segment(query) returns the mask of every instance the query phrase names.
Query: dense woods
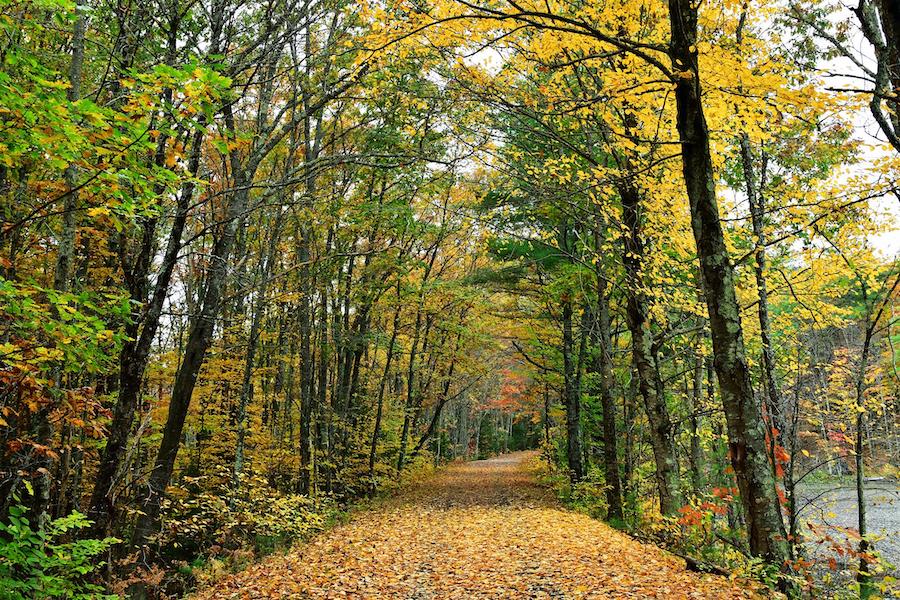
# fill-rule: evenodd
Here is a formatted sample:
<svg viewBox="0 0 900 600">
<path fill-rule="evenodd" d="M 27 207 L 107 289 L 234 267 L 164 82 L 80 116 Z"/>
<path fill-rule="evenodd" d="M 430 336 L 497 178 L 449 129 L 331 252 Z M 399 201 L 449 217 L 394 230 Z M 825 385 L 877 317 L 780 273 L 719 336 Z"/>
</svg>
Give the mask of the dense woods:
<svg viewBox="0 0 900 600">
<path fill-rule="evenodd" d="M 701 570 L 734 574 L 792 597 L 888 597 L 897 593 L 895 525 L 871 513 L 873 494 L 899 500 L 900 216 L 900 12 L 893 1 L 646 0 L 571 1 L 381 0 L 0 0 L 0 598 L 176 597 L 328 527 L 349 506 L 420 478 L 442 463 L 539 448 L 545 483 L 572 507 L 670 550 Z M 832 519 L 815 515 L 832 486 L 853 494 Z"/>
</svg>

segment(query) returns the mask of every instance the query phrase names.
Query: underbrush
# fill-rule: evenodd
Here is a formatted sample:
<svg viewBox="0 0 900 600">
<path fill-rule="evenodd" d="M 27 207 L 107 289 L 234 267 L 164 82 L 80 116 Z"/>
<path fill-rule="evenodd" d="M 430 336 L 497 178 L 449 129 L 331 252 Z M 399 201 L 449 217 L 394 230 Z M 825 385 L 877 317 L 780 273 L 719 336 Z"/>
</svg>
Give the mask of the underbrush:
<svg viewBox="0 0 900 600">
<path fill-rule="evenodd" d="M 802 597 L 846 600 L 859 598 L 859 587 L 856 576 L 861 556 L 858 550 L 860 537 L 849 530 L 842 531 L 842 536 L 816 528 L 804 530 L 806 546 L 796 545 L 791 567 L 792 574 L 785 579 L 778 567 L 751 556 L 745 542 L 737 488 L 714 488 L 706 495 L 691 499 L 679 509 L 678 516 L 662 516 L 652 493 L 631 496 L 625 504 L 625 522 L 608 523 L 640 541 L 648 542 L 671 552 L 684 559 L 691 570 L 715 573 L 743 580 L 754 586 L 764 586 L 766 596 L 775 596 L 780 578 L 790 584 Z M 566 473 L 544 454 L 534 462 L 533 469 L 540 483 L 553 490 L 562 503 L 571 509 L 608 522 L 605 481 L 600 470 L 590 469 L 584 480 L 574 486 L 570 484 Z M 876 551 L 866 554 L 877 598 L 900 598 L 900 588 L 895 573 L 897 568 L 886 561 Z M 875 536 L 868 536 L 876 549 L 879 541 Z"/>
<path fill-rule="evenodd" d="M 124 595 L 133 584 L 142 585 L 148 598 L 179 597 L 244 569 L 271 554 L 289 551 L 295 544 L 307 542 L 314 535 L 349 519 L 351 515 L 417 484 L 431 476 L 435 470 L 431 456 L 422 452 L 404 471 L 402 479 L 398 481 L 394 471 L 386 468 L 377 469 L 375 480 L 368 483 L 360 472 L 357 480 L 366 482 L 355 489 L 343 488 L 340 495 L 321 493 L 313 497 L 301 494 L 275 492 L 264 477 L 248 476 L 241 480 L 240 495 L 231 494 L 225 482 L 218 488 L 201 478 L 185 478 L 180 487 L 170 489 L 169 498 L 164 505 L 163 531 L 153 540 L 159 560 L 148 566 L 134 566 L 141 559 L 135 554 L 118 561 L 119 570 L 129 574 L 112 582 L 111 591 Z"/>
<path fill-rule="evenodd" d="M 42 530 L 34 527 L 23 505 L 10 506 L 7 522 L 0 522 L 0 598 L 11 600 L 39 598 L 65 598 L 75 600 L 114 598 L 103 593 L 104 589 L 97 581 L 97 571 L 105 564 L 98 559 L 110 546 L 119 541 L 113 538 L 98 539 L 74 539 L 77 532 L 90 524 L 85 515 L 75 512 L 65 517 L 53 520 Z"/>
<path fill-rule="evenodd" d="M 149 598 L 180 597 L 191 590 L 217 580 L 227 574 L 236 572 L 273 553 L 286 551 L 294 545 L 327 528 L 341 518 L 344 509 L 333 496 L 312 497 L 295 493 L 278 493 L 271 489 L 263 478 L 247 477 L 242 482 L 240 495 L 234 495 L 223 489 L 200 489 L 200 479 L 185 479 L 181 487 L 172 489 L 165 504 L 162 531 L 152 540 L 158 559 L 149 564 L 138 566 L 142 558 L 134 553 L 118 561 L 115 571 L 128 574 L 110 582 L 110 591 L 124 595 L 135 583 L 142 587 Z"/>
<path fill-rule="evenodd" d="M 723 574 L 761 584 L 772 590 L 777 579 L 777 569 L 772 569 L 758 560 L 749 558 L 737 545 L 735 532 L 729 530 L 726 519 L 718 518 L 727 514 L 728 494 L 718 490 L 719 497 L 713 496 L 697 504 L 685 506 L 678 517 L 664 517 L 655 503 L 635 494 L 628 498 L 624 507 L 625 519 L 621 521 L 609 522 L 606 489 L 601 469 L 591 468 L 585 478 L 574 486 L 570 484 L 567 474 L 544 456 L 534 467 L 539 483 L 552 489 L 563 504 L 571 509 L 604 521 L 639 541 L 656 545 L 685 559 L 688 566 L 693 570 Z"/>
</svg>

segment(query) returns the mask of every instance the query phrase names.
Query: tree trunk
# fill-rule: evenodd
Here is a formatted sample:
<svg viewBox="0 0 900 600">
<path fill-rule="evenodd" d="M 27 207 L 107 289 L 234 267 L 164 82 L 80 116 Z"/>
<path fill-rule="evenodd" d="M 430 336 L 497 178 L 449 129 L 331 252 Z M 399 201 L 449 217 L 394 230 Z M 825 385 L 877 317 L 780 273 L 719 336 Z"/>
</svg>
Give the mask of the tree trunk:
<svg viewBox="0 0 900 600">
<path fill-rule="evenodd" d="M 383 414 L 384 394 L 387 381 L 389 377 L 397 337 L 399 330 L 401 309 L 400 296 L 400 282 L 398 279 L 397 288 L 397 304 L 393 317 L 391 337 L 387 349 L 384 370 L 379 385 L 377 397 L 377 404 L 375 421 L 370 448 L 368 472 L 371 487 L 374 492 L 375 486 L 375 468 L 378 440 L 380 433 Z"/>
<path fill-rule="evenodd" d="M 700 408 L 703 389 L 704 363 L 698 344 L 695 354 L 695 360 L 692 387 L 689 398 L 690 398 L 690 445 L 689 458 L 691 474 L 692 491 L 695 498 L 699 498 L 702 492 L 703 474 L 703 465 L 699 434 L 700 426 Z"/>
<path fill-rule="evenodd" d="M 900 87 L 900 7 L 895 0 L 859 0 L 857 7 L 853 9 L 859 20 L 863 34 L 873 47 L 876 64 L 874 76 L 874 87 L 869 105 L 871 113 L 882 132 L 896 151 L 900 153 L 900 101 L 897 97 L 897 91 Z M 887 104 L 887 115 L 885 112 L 883 104 Z"/>
<path fill-rule="evenodd" d="M 608 509 L 607 514 L 608 519 L 620 521 L 624 518 L 621 483 L 618 464 L 618 446 L 616 426 L 616 410 L 613 395 L 612 346 L 610 331 L 611 327 L 610 321 L 609 298 L 606 292 L 606 282 L 601 273 L 598 277 L 597 304 L 597 322 L 595 342 L 594 369 L 599 377 L 598 394 L 600 399 L 603 422 L 603 445 L 604 471 Z"/>
<path fill-rule="evenodd" d="M 400 445 L 396 467 L 397 474 L 399 476 L 404 465 L 407 443 L 411 422 L 413 409 L 415 402 L 415 375 L 416 353 L 420 334 L 422 315 L 422 309 L 421 304 L 417 312 L 413 337 L 411 345 L 407 371 L 407 392 L 404 407 L 404 418 L 401 432 Z"/>
<path fill-rule="evenodd" d="M 53 283 L 54 290 L 67 293 L 70 288 L 77 230 L 76 212 L 79 196 L 77 189 L 77 170 L 74 164 L 70 164 L 65 168 L 64 179 L 67 191 L 63 198 L 62 217 L 62 227 L 58 237 L 58 244 Z M 32 514 L 39 529 L 44 529 L 50 518 L 49 513 L 52 483 L 50 454 L 44 453 L 35 453 L 32 468 L 35 473 L 32 503 Z M 84 59 L 84 41 L 87 24 L 87 6 L 78 1 L 76 5 L 76 16 L 72 37 L 72 50 L 69 68 L 69 87 L 66 98 L 70 103 L 79 100 Z M 49 402 L 34 414 L 34 439 L 40 445 L 49 447 L 54 432 L 49 418 L 53 403 Z M 54 384 L 49 392 L 55 396 L 59 395 L 62 381 L 62 366 L 55 366 L 50 377 Z"/>
<path fill-rule="evenodd" d="M 573 304 L 570 296 L 566 295 L 562 299 L 562 327 L 563 337 L 562 350 L 564 366 L 564 400 L 566 411 L 567 457 L 570 480 L 573 484 L 582 480 L 585 474 L 583 460 L 581 442 L 581 425 L 580 410 L 581 406 L 576 372 L 577 364 L 574 345 L 573 322 Z"/>
<path fill-rule="evenodd" d="M 301 294 L 299 301 L 298 318 L 300 334 L 300 413 L 299 436 L 300 454 L 299 493 L 310 494 L 313 488 L 313 461 L 312 422 L 314 411 L 314 391 L 315 366 L 312 346 L 313 334 L 313 308 L 311 298 L 313 292 L 311 262 L 312 231 L 306 222 L 299 222 L 303 217 L 298 217 L 299 240 L 297 250 L 300 266 L 298 275 Z M 304 174 L 304 195 L 303 208 L 310 208 L 313 204 L 317 190 L 316 174 L 309 162 L 318 159 L 319 149 L 319 134 L 312 131 L 311 115 L 307 108 L 303 123 L 303 148 L 307 163 Z M 325 380 L 321 380 L 317 383 L 324 390 Z M 326 315 L 323 314 L 321 325 L 324 329 Z M 321 301 L 327 303 L 327 295 L 323 293 Z"/>
<path fill-rule="evenodd" d="M 265 256 L 261 258 L 261 262 L 257 269 L 259 276 L 256 286 L 256 295 L 251 310 L 251 324 L 245 357 L 237 419 L 237 438 L 232 478 L 232 498 L 236 497 L 240 486 L 240 479 L 244 468 L 247 409 L 252 398 L 253 388 L 252 376 L 260 337 L 263 311 L 270 277 L 279 239 L 283 214 L 279 206 L 271 232 Z"/>
<path fill-rule="evenodd" d="M 443 231 L 438 240 L 431 249 L 430 257 L 423 274 L 417 305 L 416 318 L 407 371 L 407 395 L 404 407 L 404 420 L 402 429 L 396 469 L 399 476 L 403 468 L 413 410 L 416 401 L 414 380 L 415 376 L 416 359 L 420 337 L 426 290 L 426 286 L 437 257 L 438 247 L 443 236 Z M 426 327 L 425 337 L 426 341 L 422 344 L 427 343 L 428 327 Z"/>
<path fill-rule="evenodd" d="M 148 301 L 149 274 L 153 259 L 155 239 L 158 222 L 156 216 L 143 219 L 140 249 L 132 264 L 122 266 L 129 287 L 131 300 L 136 304 L 148 303 L 143 309 L 133 311 L 131 323 L 126 326 L 127 339 L 119 355 L 119 387 L 105 446 L 101 455 L 88 509 L 88 517 L 94 522 L 88 533 L 95 537 L 102 537 L 108 533 L 115 518 L 115 494 L 116 478 L 124 466 L 123 461 L 135 414 L 139 405 L 144 376 L 173 273 L 181 250 L 182 238 L 193 197 L 202 154 L 203 129 L 199 126 L 191 138 L 191 153 L 188 160 L 188 172 L 190 176 L 182 185 L 176 200 L 176 210 L 157 277 Z M 177 35 L 181 14 L 173 3 L 168 22 L 168 64 L 174 64 L 177 47 Z M 223 8 L 220 2 L 215 8 L 211 38 L 211 52 L 217 52 Z M 157 166 L 164 166 L 167 136 L 160 136 L 154 161 Z M 165 90 L 164 95 L 171 95 L 171 90 Z"/>
<path fill-rule="evenodd" d="M 781 567 L 789 556 L 775 485 L 766 451 L 765 426 L 753 394 L 750 373 L 747 366 L 740 320 L 740 309 L 735 292 L 733 268 L 727 251 L 715 193 L 716 179 L 711 158 L 709 133 L 703 110 L 697 51 L 697 21 L 699 8 L 689 0 L 668 0 L 671 31 L 670 54 L 675 72 L 675 93 L 677 112 L 677 128 L 681 141 L 683 174 L 690 205 L 692 226 L 700 261 L 712 336 L 716 372 L 728 428 L 731 459 L 748 524 L 748 535 L 751 552 Z"/>
<path fill-rule="evenodd" d="M 247 168 L 240 164 L 240 158 L 236 151 L 231 154 L 231 165 L 234 178 L 234 190 L 229 199 L 223 218 L 224 225 L 223 230 L 213 246 L 200 313 L 191 319 L 190 329 L 182 361 L 177 371 L 170 401 L 168 415 L 158 453 L 141 504 L 142 515 L 138 519 L 133 536 L 135 546 L 142 546 L 157 526 L 162 497 L 171 479 L 193 391 L 207 352 L 212 342 L 216 319 L 221 307 L 229 260 L 236 236 L 237 229 L 247 210 L 250 189 L 249 182 L 255 169 L 252 164 Z M 230 132 L 234 129 L 229 106 L 225 111 Z"/>
<path fill-rule="evenodd" d="M 623 470 L 623 490 L 625 505 L 633 508 L 636 499 L 634 475 L 635 461 L 635 436 L 634 432 L 636 420 L 636 401 L 639 394 L 637 373 L 632 360 L 630 367 L 630 379 L 627 391 L 623 395 L 623 420 L 625 427 L 623 457 L 624 461 Z"/>
<path fill-rule="evenodd" d="M 418 442 L 410 453 L 409 460 L 413 460 L 418 454 L 435 432 L 441 416 L 443 408 L 449 398 L 449 393 L 456 364 L 456 359 L 454 358 L 449 365 L 448 370 L 445 376 L 441 391 L 436 403 L 433 415 L 426 430 L 420 438 Z M 461 336 L 457 336 L 457 344 Z"/>
<path fill-rule="evenodd" d="M 888 77 L 891 83 L 891 90 L 889 104 L 890 108 L 889 113 L 895 133 L 900 133 L 900 99 L 896 96 L 900 88 L 900 4 L 895 0 L 878 0 L 881 27 L 885 38 L 888 69 L 889 73 Z"/>
<path fill-rule="evenodd" d="M 757 184 L 749 140 L 747 134 L 742 134 L 740 141 L 740 149 L 745 185 L 751 216 L 752 230 L 755 238 L 755 266 L 754 273 L 758 297 L 757 308 L 762 348 L 762 366 L 770 424 L 770 459 L 774 462 L 775 458 L 774 445 L 783 445 L 782 435 L 787 430 L 782 416 L 784 408 L 775 373 L 774 356 L 768 307 L 767 283 L 765 278 L 766 264 L 766 238 L 764 226 L 765 200 Z"/>
<path fill-rule="evenodd" d="M 623 221 L 627 229 L 624 239 L 624 250 L 623 261 L 628 279 L 626 286 L 626 319 L 632 338 L 632 357 L 638 379 L 638 388 L 643 399 L 648 420 L 651 446 L 654 456 L 657 487 L 660 500 L 660 512 L 664 515 L 673 515 L 679 507 L 678 470 L 672 426 L 654 354 L 648 303 L 643 288 L 642 261 L 645 254 L 641 235 L 640 194 L 630 183 L 623 183 L 619 188 L 623 213 Z"/>
<path fill-rule="evenodd" d="M 860 558 L 857 579 L 859 586 L 859 596 L 861 600 L 867 600 L 874 595 L 876 589 L 871 579 L 869 563 L 870 544 L 866 537 L 867 533 L 867 525 L 864 481 L 864 434 L 866 422 L 865 400 L 866 380 L 871 343 L 875 324 L 867 318 L 864 341 L 855 383 L 857 416 L 856 423 L 855 456 L 858 531 L 861 539 L 858 548 Z"/>
<path fill-rule="evenodd" d="M 199 171 L 203 133 L 199 131 L 194 134 L 188 168 L 193 177 L 183 185 L 178 195 L 176 213 L 169 234 L 166 248 L 150 299 L 143 311 L 134 316 L 130 338 L 135 339 L 125 343 L 119 357 L 119 386 L 117 398 L 90 500 L 88 515 L 94 522 L 92 534 L 98 536 L 108 533 L 115 516 L 114 511 L 116 478 L 121 469 L 135 413 L 139 405 L 144 376 L 173 273 L 181 250 L 181 242 L 195 188 L 194 179 Z M 156 220 L 146 220 L 144 226 L 140 252 L 134 266 L 131 299 L 142 303 L 146 296 L 144 291 L 152 258 L 153 239 L 156 228 Z"/>
</svg>

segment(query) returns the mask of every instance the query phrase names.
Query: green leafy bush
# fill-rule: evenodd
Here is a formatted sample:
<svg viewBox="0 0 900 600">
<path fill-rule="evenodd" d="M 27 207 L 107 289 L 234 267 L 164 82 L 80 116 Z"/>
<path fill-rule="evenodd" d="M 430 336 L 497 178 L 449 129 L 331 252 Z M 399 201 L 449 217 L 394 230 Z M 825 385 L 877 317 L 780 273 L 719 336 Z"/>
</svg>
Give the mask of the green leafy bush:
<svg viewBox="0 0 900 600">
<path fill-rule="evenodd" d="M 167 548 L 180 558 L 190 560 L 199 555 L 208 554 L 211 547 L 229 550 L 252 548 L 264 554 L 280 546 L 286 546 L 324 528 L 337 507 L 331 498 L 312 499 L 306 495 L 276 493 L 268 487 L 264 479 L 253 474 L 242 478 L 241 494 L 229 499 L 230 489 L 211 489 L 189 493 L 175 489 L 165 507 L 165 524 L 157 541 L 161 547 Z"/>
<path fill-rule="evenodd" d="M 10 508 L 8 521 L 0 524 L 0 598 L 14 600 L 54 598 L 79 599 L 116 598 L 102 593 L 103 588 L 90 582 L 90 575 L 105 563 L 96 560 L 97 556 L 119 541 L 113 538 L 64 541 L 68 533 L 88 526 L 90 522 L 84 515 L 76 512 L 50 522 L 44 530 L 33 530 L 26 516 L 26 508 L 18 505 Z"/>
<path fill-rule="evenodd" d="M 608 506 L 606 494 L 607 486 L 599 469 L 591 469 L 584 479 L 571 487 L 570 494 L 568 500 L 572 507 L 595 518 L 605 519 L 608 511 Z"/>
<path fill-rule="evenodd" d="M 565 466 L 561 466 L 559 462 L 548 462 L 547 457 L 554 457 L 555 449 L 544 445 L 542 458 L 533 464 L 532 471 L 540 484 L 551 489 L 563 503 L 572 509 L 598 519 L 607 519 L 608 505 L 606 494 L 607 488 L 601 469 L 595 467 L 590 469 L 584 479 L 573 486 L 565 470 Z"/>
</svg>

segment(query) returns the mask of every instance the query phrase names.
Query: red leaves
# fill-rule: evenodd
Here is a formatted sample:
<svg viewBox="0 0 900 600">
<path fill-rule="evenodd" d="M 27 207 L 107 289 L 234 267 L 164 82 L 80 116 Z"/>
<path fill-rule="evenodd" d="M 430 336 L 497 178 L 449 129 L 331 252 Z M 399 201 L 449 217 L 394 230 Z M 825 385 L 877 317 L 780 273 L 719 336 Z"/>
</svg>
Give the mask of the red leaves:
<svg viewBox="0 0 900 600">
<path fill-rule="evenodd" d="M 783 446 L 776 444 L 773 448 L 773 452 L 775 464 L 775 472 L 777 477 L 782 478 L 784 477 L 784 466 L 791 462 L 791 456 Z"/>
<path fill-rule="evenodd" d="M 734 487 L 715 487 L 711 490 L 712 500 L 707 500 L 699 503 L 686 505 L 678 509 L 682 516 L 679 518 L 678 523 L 688 527 L 694 527 L 698 526 L 703 522 L 704 518 L 710 515 L 717 515 L 722 516 L 728 513 L 728 504 L 734 501 L 735 497 L 739 492 L 738 488 Z"/>
<path fill-rule="evenodd" d="M 714 487 L 711 492 L 714 497 L 721 499 L 727 502 L 731 502 L 735 496 L 739 493 L 738 488 L 734 487 Z"/>
<path fill-rule="evenodd" d="M 703 512 L 690 505 L 685 505 L 678 509 L 678 511 L 682 516 L 678 519 L 678 523 L 685 526 L 692 527 L 700 525 L 705 515 Z"/>
<path fill-rule="evenodd" d="M 727 514 L 728 510 L 727 506 L 711 501 L 704 501 L 696 506 L 690 505 L 685 505 L 678 509 L 682 516 L 678 519 L 678 523 L 685 526 L 692 527 L 699 526 L 708 515 L 718 515 L 722 516 Z"/>
<path fill-rule="evenodd" d="M 791 458 L 788 452 L 783 446 L 779 445 L 774 445 L 774 455 L 776 460 L 778 464 L 784 465 L 790 462 Z"/>
<path fill-rule="evenodd" d="M 778 497 L 781 506 L 786 508 L 788 501 L 784 489 L 780 486 L 776 484 L 776 493 Z"/>
</svg>

